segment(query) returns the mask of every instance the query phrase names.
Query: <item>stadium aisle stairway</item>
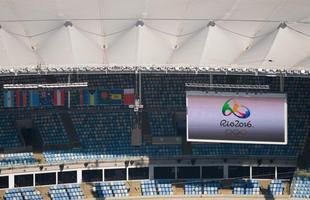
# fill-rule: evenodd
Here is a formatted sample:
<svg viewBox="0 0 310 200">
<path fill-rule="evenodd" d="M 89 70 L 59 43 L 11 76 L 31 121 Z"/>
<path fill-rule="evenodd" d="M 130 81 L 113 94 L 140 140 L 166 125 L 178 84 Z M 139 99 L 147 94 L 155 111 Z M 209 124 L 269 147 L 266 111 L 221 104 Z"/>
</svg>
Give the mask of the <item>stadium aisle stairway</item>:
<svg viewBox="0 0 310 200">
<path fill-rule="evenodd" d="M 129 195 L 132 196 L 140 196 L 141 194 L 141 185 L 140 181 L 133 181 L 128 183 L 129 185 L 128 184 L 129 188 Z"/>
<path fill-rule="evenodd" d="M 81 144 L 78 136 L 75 129 L 70 115 L 66 109 L 65 109 L 60 110 L 59 108 L 59 113 L 61 121 L 64 127 L 66 133 L 68 137 L 69 141 L 72 146 L 72 147 L 76 148 L 81 147 Z"/>
<path fill-rule="evenodd" d="M 49 187 L 48 186 L 46 187 L 37 187 L 36 189 L 39 191 L 43 198 L 43 200 L 50 200 L 49 194 L 48 193 Z"/>
</svg>

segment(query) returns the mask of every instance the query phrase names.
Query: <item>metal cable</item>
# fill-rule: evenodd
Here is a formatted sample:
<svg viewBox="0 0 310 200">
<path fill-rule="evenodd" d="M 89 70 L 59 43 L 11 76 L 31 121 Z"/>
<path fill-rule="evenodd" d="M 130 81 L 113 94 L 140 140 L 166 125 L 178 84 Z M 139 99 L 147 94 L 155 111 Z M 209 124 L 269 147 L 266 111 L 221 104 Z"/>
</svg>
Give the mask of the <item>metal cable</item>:
<svg viewBox="0 0 310 200">
<path fill-rule="evenodd" d="M 105 34 L 102 34 L 89 31 L 77 26 L 75 26 L 75 28 L 83 32 L 87 32 L 86 33 L 101 37 L 107 37 L 122 33 L 123 32 L 125 32 L 129 30 L 135 26 L 133 25 L 132 25 L 128 26 L 128 27 L 121 30 Z"/>
<path fill-rule="evenodd" d="M 282 20 L 271 20 L 251 19 L 226 19 L 206 18 L 143 18 L 144 21 L 216 21 L 237 22 L 253 22 L 274 23 L 280 23 L 284 21 Z M 138 18 L 69 18 L 65 20 L 72 21 L 130 21 L 132 20 L 137 22 Z M 64 21 L 64 19 L 57 19 L 51 18 L 49 19 L 17 19 L 11 20 L 13 19 L 8 19 L 0 20 L 0 24 L 2 22 L 8 23 L 23 22 L 47 22 L 60 21 Z M 310 21 L 286 21 L 287 23 L 302 24 L 310 24 Z"/>
<path fill-rule="evenodd" d="M 7 29 L 4 29 L 5 31 L 13 35 L 21 37 L 30 38 L 31 38 L 47 34 L 51 32 L 55 31 L 59 29 L 63 26 L 63 25 L 64 24 L 60 25 L 47 31 L 41 32 L 36 34 L 30 35 L 25 35 L 13 32 Z"/>
<path fill-rule="evenodd" d="M 160 33 L 175 37 L 183 37 L 187 36 L 200 32 L 207 27 L 203 27 L 188 33 L 180 34 L 175 34 L 163 31 L 153 27 L 149 25 L 145 25 L 152 30 L 157 31 L 155 32 L 160 32 Z"/>
<path fill-rule="evenodd" d="M 306 33 L 296 29 L 297 28 L 293 28 L 292 26 L 287 25 L 288 28 L 294 31 L 303 35 L 307 37 L 310 37 L 310 34 Z"/>
<path fill-rule="evenodd" d="M 278 28 L 276 28 L 271 31 L 264 33 L 260 35 L 251 36 L 236 32 L 222 26 L 223 25 L 216 24 L 216 26 L 224 30 L 239 36 L 247 38 L 254 39 L 266 36 L 275 32 L 275 30 L 276 32 Z"/>
</svg>

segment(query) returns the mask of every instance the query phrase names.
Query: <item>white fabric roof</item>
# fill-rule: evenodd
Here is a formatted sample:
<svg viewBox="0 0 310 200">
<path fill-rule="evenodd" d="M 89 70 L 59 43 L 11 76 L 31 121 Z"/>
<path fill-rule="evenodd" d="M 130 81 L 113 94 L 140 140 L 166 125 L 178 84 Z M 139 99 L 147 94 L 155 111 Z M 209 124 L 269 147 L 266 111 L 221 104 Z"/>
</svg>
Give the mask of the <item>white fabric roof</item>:
<svg viewBox="0 0 310 200">
<path fill-rule="evenodd" d="M 310 69 L 310 0 L 304 0 L 86 0 L 0 0 L 0 69 L 18 68 L 37 65 L 56 66 L 64 65 L 71 66 L 77 65 L 128 64 L 136 65 L 151 64 L 186 64 L 204 66 L 262 68 L 289 69 Z M 143 20 L 144 26 L 135 26 L 138 19 Z M 71 21 L 73 26 L 64 26 L 64 21 Z M 279 29 L 280 22 L 286 23 Z M 214 20 L 215 24 L 209 23 Z"/>
</svg>

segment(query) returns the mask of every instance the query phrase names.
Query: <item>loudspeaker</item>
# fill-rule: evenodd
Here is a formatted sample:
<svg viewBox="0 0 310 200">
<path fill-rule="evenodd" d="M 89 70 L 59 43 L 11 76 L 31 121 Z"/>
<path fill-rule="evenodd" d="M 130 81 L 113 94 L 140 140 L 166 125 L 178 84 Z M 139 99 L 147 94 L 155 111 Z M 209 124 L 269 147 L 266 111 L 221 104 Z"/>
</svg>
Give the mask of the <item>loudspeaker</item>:
<svg viewBox="0 0 310 200">
<path fill-rule="evenodd" d="M 131 144 L 133 146 L 141 146 L 142 144 L 142 133 L 141 129 L 137 127 L 137 128 L 132 129 Z"/>
</svg>

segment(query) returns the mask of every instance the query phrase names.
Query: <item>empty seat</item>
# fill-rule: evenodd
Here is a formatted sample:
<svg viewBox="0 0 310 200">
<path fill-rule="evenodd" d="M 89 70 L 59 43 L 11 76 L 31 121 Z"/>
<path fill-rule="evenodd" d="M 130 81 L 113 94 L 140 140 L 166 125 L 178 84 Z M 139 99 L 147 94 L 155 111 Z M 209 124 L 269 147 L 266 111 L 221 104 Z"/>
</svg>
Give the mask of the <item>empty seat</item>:
<svg viewBox="0 0 310 200">
<path fill-rule="evenodd" d="M 291 193 L 292 197 L 297 198 L 309 199 L 310 197 L 310 178 L 308 177 L 294 177 L 294 178 L 292 182 L 292 187 Z"/>
<path fill-rule="evenodd" d="M 5 194 L 4 195 L 4 200 L 43 200 L 43 198 L 40 193 L 39 191 L 35 190 L 35 188 L 22 188 L 18 189 L 11 189 L 7 190 Z"/>
<path fill-rule="evenodd" d="M 84 193 L 82 191 L 79 185 L 75 184 L 69 184 L 67 185 L 57 185 L 50 188 L 49 189 L 48 193 L 51 199 L 54 200 L 72 200 L 85 199 Z"/>
<path fill-rule="evenodd" d="M 256 180 L 247 180 L 237 179 L 239 180 L 235 180 L 232 185 L 233 193 L 233 194 L 240 195 L 259 195 L 260 193 L 260 185 L 258 181 Z"/>
<path fill-rule="evenodd" d="M 283 195 L 284 189 L 284 185 L 281 180 L 272 180 L 268 187 L 268 190 L 271 195 L 275 196 L 279 195 Z"/>
</svg>

